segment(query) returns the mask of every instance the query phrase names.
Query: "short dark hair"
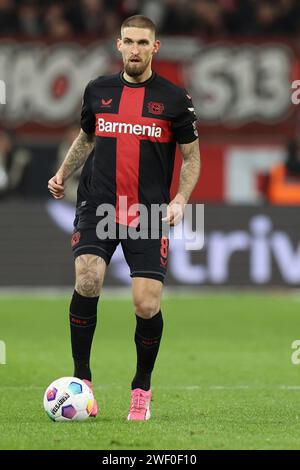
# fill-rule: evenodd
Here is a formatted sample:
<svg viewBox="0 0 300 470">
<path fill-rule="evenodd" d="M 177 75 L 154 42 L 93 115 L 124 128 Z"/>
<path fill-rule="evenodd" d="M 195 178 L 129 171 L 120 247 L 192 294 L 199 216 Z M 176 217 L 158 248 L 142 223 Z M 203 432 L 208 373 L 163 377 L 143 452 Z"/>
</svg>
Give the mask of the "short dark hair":
<svg viewBox="0 0 300 470">
<path fill-rule="evenodd" d="M 142 15 L 134 15 L 124 20 L 121 26 L 121 31 L 126 27 L 132 27 L 143 28 L 148 29 L 155 34 L 156 33 L 156 29 L 155 25 L 150 18 L 147 17 Z"/>
</svg>

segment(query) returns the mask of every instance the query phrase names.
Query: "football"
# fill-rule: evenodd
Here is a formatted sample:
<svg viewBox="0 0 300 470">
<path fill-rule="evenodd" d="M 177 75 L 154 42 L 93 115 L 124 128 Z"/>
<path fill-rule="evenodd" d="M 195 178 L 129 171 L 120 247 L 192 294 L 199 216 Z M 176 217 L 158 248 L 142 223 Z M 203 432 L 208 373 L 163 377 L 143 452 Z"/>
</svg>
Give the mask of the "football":
<svg viewBox="0 0 300 470">
<path fill-rule="evenodd" d="M 53 421 L 82 421 L 88 418 L 92 410 L 94 399 L 93 393 L 85 382 L 75 377 L 62 377 L 52 382 L 46 389 L 43 402 L 46 413 Z"/>
</svg>

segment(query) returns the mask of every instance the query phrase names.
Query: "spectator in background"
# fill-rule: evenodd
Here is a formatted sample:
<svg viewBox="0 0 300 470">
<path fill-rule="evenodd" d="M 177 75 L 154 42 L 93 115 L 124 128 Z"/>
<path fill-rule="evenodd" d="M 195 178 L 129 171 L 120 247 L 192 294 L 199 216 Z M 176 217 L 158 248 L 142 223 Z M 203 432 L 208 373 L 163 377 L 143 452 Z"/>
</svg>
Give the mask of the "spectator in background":
<svg viewBox="0 0 300 470">
<path fill-rule="evenodd" d="M 233 34 L 243 35 L 247 34 L 252 30 L 252 26 L 255 22 L 254 17 L 254 0 L 219 0 L 220 6 L 221 4 L 223 10 L 224 22 L 226 26 L 226 33 L 235 35 Z"/>
<path fill-rule="evenodd" d="M 280 17 L 278 23 L 278 32 L 284 34 L 294 34 L 300 31 L 300 5 L 298 0 L 279 0 L 280 8 Z"/>
<path fill-rule="evenodd" d="M 117 30 L 119 22 L 118 18 L 119 18 L 115 1 L 109 2 L 106 0 L 79 0 L 77 3 L 72 3 L 69 9 L 67 9 L 67 17 L 72 25 L 73 29 L 76 34 L 85 34 L 101 36 L 109 36 Z"/>
<path fill-rule="evenodd" d="M 285 167 L 288 173 L 292 176 L 299 178 L 299 183 L 300 181 L 300 155 L 299 148 L 298 144 L 296 140 L 293 140 L 288 143 L 287 150 L 287 159 L 286 157 Z"/>
<path fill-rule="evenodd" d="M 253 35 L 269 35 L 267 36 L 278 34 L 287 35 L 294 34 L 299 28 L 299 5 L 297 0 L 246 0 L 245 2 L 246 8 L 241 6 L 239 16 L 242 26 L 241 32 L 247 32 Z"/>
<path fill-rule="evenodd" d="M 117 0 L 117 3 L 121 19 L 122 20 L 129 16 L 133 16 L 134 15 L 139 14 L 141 6 L 142 6 L 143 2 L 143 0 Z"/>
<path fill-rule="evenodd" d="M 294 0 L 65 0 L 64 2 L 56 0 L 0 0 L 0 35 L 22 34 L 31 37 L 50 37 L 63 39 L 71 35 L 101 35 L 106 37 L 116 34 L 120 22 L 126 17 L 136 14 L 143 14 L 152 18 L 158 25 L 159 32 L 163 34 L 176 35 L 200 34 L 212 36 L 237 35 L 291 35 L 300 32 L 300 0 Z"/>
<path fill-rule="evenodd" d="M 43 31 L 41 22 L 40 13 L 37 1 L 33 0 L 26 0 L 21 2 L 17 10 L 18 20 L 18 32 L 25 35 L 33 37 L 41 35 Z"/>
<path fill-rule="evenodd" d="M 255 3 L 255 23 L 253 26 L 253 32 L 261 34 L 273 34 L 278 32 L 278 23 L 280 15 L 280 7 L 278 1 L 270 0 L 261 0 Z"/>
<path fill-rule="evenodd" d="M 63 3 L 54 3 L 49 5 L 46 9 L 44 16 L 44 29 L 47 35 L 56 39 L 61 39 L 65 38 L 74 34 L 71 24 L 67 19 Z"/>
<path fill-rule="evenodd" d="M 184 0 L 166 0 L 165 11 L 164 19 L 162 20 L 161 29 L 161 33 L 166 34 L 186 34 L 191 33 L 191 26 L 193 23 L 193 18 L 192 1 L 188 2 L 188 3 Z"/>
<path fill-rule="evenodd" d="M 193 27 L 192 29 L 194 33 L 198 33 L 206 35 L 211 35 L 222 34 L 226 33 L 226 24 L 225 20 L 224 7 L 220 1 L 216 0 L 193 0 L 192 4 L 193 14 Z"/>
<path fill-rule="evenodd" d="M 300 205 L 300 155 L 298 143 L 294 140 L 293 140 L 288 143 L 287 150 L 286 159 L 284 163 L 278 164 L 271 169 L 269 177 L 267 196 L 268 194 L 268 199 L 272 204 L 287 205 Z"/>
<path fill-rule="evenodd" d="M 13 34 L 17 32 L 17 23 L 16 6 L 14 0 L 0 0 L 0 30 L 1 34 Z"/>
</svg>

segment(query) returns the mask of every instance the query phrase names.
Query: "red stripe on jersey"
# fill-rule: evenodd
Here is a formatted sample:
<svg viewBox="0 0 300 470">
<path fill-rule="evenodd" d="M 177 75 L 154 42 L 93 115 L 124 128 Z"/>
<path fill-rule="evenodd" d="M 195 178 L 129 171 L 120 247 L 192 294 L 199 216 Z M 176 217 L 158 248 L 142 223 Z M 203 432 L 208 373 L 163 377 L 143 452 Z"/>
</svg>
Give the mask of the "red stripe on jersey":
<svg viewBox="0 0 300 470">
<path fill-rule="evenodd" d="M 138 205 L 133 212 L 129 214 L 128 211 L 133 204 L 138 204 L 139 200 L 138 196 L 139 176 L 140 144 L 139 139 L 134 136 L 130 137 L 123 132 L 118 135 L 116 146 L 116 222 L 127 225 L 131 224 L 137 227 L 138 223 Z M 125 118 L 127 122 L 135 123 L 138 118 L 142 115 L 145 91 L 145 87 L 139 88 L 132 88 L 124 86 L 119 106 L 118 117 L 122 123 Z M 119 198 L 123 196 L 127 196 L 127 208 L 123 206 L 122 202 Z M 136 223 L 132 222 L 136 219 Z"/>
<path fill-rule="evenodd" d="M 95 135 L 101 137 L 112 137 L 116 138 L 116 222 L 121 224 L 134 226 L 138 226 L 139 182 L 140 140 L 147 140 L 160 143 L 168 142 L 172 141 L 171 121 L 142 116 L 145 93 L 145 87 L 133 88 L 124 86 L 120 101 L 118 114 L 104 113 L 100 113 L 96 114 L 96 122 Z"/>
</svg>

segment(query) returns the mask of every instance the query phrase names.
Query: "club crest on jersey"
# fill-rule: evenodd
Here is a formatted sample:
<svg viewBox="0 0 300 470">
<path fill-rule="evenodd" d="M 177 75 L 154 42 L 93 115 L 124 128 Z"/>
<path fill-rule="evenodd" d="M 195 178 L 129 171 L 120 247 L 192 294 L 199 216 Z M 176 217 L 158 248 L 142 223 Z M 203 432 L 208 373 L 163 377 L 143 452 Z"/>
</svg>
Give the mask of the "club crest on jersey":
<svg viewBox="0 0 300 470">
<path fill-rule="evenodd" d="M 110 108 L 112 104 L 112 98 L 110 99 L 105 100 L 103 97 L 101 100 L 101 108 L 106 107 L 106 108 Z"/>
<path fill-rule="evenodd" d="M 148 112 L 152 114 L 159 115 L 163 113 L 164 111 L 164 105 L 163 103 L 153 102 L 149 102 L 147 106 L 148 106 Z"/>
</svg>

